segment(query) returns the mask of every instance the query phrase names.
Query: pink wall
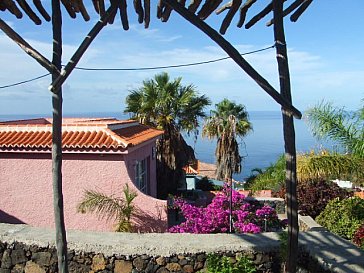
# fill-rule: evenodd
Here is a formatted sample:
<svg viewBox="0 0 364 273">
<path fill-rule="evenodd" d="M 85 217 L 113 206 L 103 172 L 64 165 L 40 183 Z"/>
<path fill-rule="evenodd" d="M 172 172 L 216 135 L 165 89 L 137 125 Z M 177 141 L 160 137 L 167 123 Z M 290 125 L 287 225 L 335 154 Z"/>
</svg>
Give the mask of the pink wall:
<svg viewBox="0 0 364 273">
<path fill-rule="evenodd" d="M 148 154 L 148 150 L 144 149 L 131 156 L 123 155 L 95 154 L 64 154 L 62 170 L 63 174 L 63 188 L 66 229 L 73 229 L 103 231 L 113 230 L 113 222 L 100 219 L 94 214 L 83 214 L 77 213 L 76 208 L 83 195 L 84 190 L 96 190 L 111 195 L 122 196 L 123 184 L 128 183 L 131 189 L 136 191 L 138 195 L 134 203 L 142 213 L 138 213 L 138 218 L 134 220 L 140 231 L 165 231 L 167 225 L 166 202 L 143 194 L 134 186 L 129 176 L 132 161 Z M 0 221 L 2 216 L 6 218 L 13 217 L 13 219 L 35 226 L 44 227 L 54 227 L 53 214 L 51 161 L 50 154 L 34 154 L 0 153 Z M 156 181 L 152 179 L 155 186 Z"/>
</svg>

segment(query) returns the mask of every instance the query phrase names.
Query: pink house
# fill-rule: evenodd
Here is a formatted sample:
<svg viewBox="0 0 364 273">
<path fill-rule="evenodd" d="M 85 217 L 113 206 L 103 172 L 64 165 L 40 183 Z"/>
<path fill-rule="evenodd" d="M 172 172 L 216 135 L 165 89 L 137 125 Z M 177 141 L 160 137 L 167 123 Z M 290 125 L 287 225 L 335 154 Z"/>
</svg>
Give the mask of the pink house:
<svg viewBox="0 0 364 273">
<path fill-rule="evenodd" d="M 83 196 L 85 190 L 96 190 L 106 194 L 122 197 L 123 186 L 127 183 L 130 189 L 138 193 L 134 203 L 139 211 L 133 220 L 137 229 L 141 231 L 165 231 L 167 227 L 166 201 L 156 199 L 157 192 L 155 146 L 156 140 L 162 135 L 162 131 L 153 129 L 131 120 L 122 121 L 112 118 L 82 119 L 78 118 L 65 118 L 62 125 L 63 155 L 63 163 L 62 167 L 65 220 L 66 229 L 73 229 L 103 231 L 109 231 L 113 229 L 113 221 L 107 221 L 93 214 L 82 214 L 77 212 L 76 208 Z M 0 222 L 17 223 L 25 223 L 33 226 L 44 227 L 54 227 L 52 198 L 51 129 L 52 119 L 41 118 L 35 119 L 0 122 Z"/>
</svg>

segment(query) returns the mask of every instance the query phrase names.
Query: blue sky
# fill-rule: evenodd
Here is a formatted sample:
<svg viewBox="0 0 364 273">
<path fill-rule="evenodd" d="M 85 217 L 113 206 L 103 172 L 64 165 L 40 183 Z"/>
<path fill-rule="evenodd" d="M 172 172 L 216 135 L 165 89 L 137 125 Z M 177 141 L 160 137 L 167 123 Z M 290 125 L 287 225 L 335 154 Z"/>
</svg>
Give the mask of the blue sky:
<svg viewBox="0 0 364 273">
<path fill-rule="evenodd" d="M 294 105 L 302 111 L 324 99 L 353 110 L 358 108 L 364 95 L 364 38 L 362 26 L 364 25 L 364 2 L 357 0 L 336 1 L 328 0 L 315 1 L 296 24 L 285 19 L 287 45 L 289 52 L 289 58 Z M 263 110 L 280 110 L 279 106 L 251 79 L 230 59 L 212 64 L 189 67 L 150 71 L 113 72 L 109 71 L 74 71 L 64 85 L 64 113 L 113 112 L 123 111 L 125 98 L 131 89 L 139 87 L 144 79 L 150 78 L 164 70 L 173 78 L 181 76 L 184 84 L 194 84 L 199 92 L 208 96 L 215 104 L 226 97 L 239 103 L 246 105 L 248 111 Z M 149 30 L 137 23 L 131 2 L 128 7 L 130 27 L 130 31 L 124 31 L 118 17 L 113 25 L 105 27 L 77 66 L 97 68 L 128 68 L 171 65 L 198 62 L 227 56 L 215 43 L 176 13 L 172 13 L 170 20 L 166 23 L 161 23 L 155 16 L 156 1 L 152 1 L 151 23 Z M 48 89 L 50 82 L 50 76 L 33 82 L 10 88 L 0 89 L 0 115 L 11 114 L 51 114 L 51 95 Z M 0 31 L 0 86 L 6 85 L 33 78 L 48 72 L 40 66 L 4 34 Z M 241 53 L 266 47 L 274 44 L 273 29 L 265 26 L 265 22 L 272 18 L 270 14 L 250 30 L 236 28 L 237 16 L 233 21 L 225 36 Z M 50 60 L 52 35 L 50 23 L 45 22 L 40 26 L 36 26 L 24 14 L 24 20 L 17 20 L 14 16 L 0 11 L 0 17 L 8 23 L 32 45 Z M 71 20 L 63 9 L 63 38 L 64 48 L 63 63 L 65 64 L 97 20 L 93 7 L 88 7 L 92 20 L 86 24 L 80 16 Z M 278 90 L 277 66 L 274 49 L 245 57 Z M 212 14 L 206 22 L 218 29 L 224 15 Z M 258 1 L 257 10 L 269 1 Z M 248 19 L 255 15 L 250 11 Z"/>
</svg>

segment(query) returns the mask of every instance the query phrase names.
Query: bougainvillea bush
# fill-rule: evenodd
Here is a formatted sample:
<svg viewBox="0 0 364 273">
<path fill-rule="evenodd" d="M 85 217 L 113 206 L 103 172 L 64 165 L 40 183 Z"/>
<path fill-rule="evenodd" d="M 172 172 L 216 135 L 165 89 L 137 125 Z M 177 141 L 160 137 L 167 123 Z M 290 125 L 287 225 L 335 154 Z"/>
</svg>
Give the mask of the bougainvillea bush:
<svg viewBox="0 0 364 273">
<path fill-rule="evenodd" d="M 174 205 L 179 208 L 185 219 L 185 221 L 179 225 L 171 227 L 169 231 L 173 233 L 225 233 L 229 231 L 229 213 L 230 215 L 229 202 L 230 190 L 226 185 L 223 190 L 215 196 L 211 203 L 206 207 L 197 207 L 181 199 L 176 199 Z M 263 231 L 275 231 L 281 229 L 283 225 L 279 219 L 275 210 L 268 206 L 264 206 L 257 204 L 252 204 L 247 201 L 245 196 L 237 191 L 232 190 L 232 202 L 233 232 L 238 233 L 259 233 Z"/>
</svg>

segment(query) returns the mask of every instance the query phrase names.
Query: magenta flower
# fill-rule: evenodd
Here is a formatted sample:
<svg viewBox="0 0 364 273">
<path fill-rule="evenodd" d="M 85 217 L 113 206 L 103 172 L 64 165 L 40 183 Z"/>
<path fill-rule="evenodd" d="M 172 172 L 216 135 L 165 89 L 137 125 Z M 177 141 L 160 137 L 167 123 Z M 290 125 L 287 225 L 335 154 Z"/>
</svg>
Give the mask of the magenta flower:
<svg viewBox="0 0 364 273">
<path fill-rule="evenodd" d="M 181 199 L 176 199 L 173 204 L 178 208 L 179 208 L 185 219 L 185 221 L 179 225 L 170 228 L 168 232 L 177 233 L 226 233 L 229 229 L 229 199 L 230 190 L 228 186 L 224 186 L 223 191 L 215 196 L 211 203 L 206 207 L 202 208 L 192 205 Z M 259 233 L 263 231 L 277 230 L 282 227 L 275 210 L 269 206 L 257 207 L 248 203 L 245 196 L 237 191 L 233 190 L 232 193 L 233 213 L 232 211 L 234 233 Z"/>
</svg>

